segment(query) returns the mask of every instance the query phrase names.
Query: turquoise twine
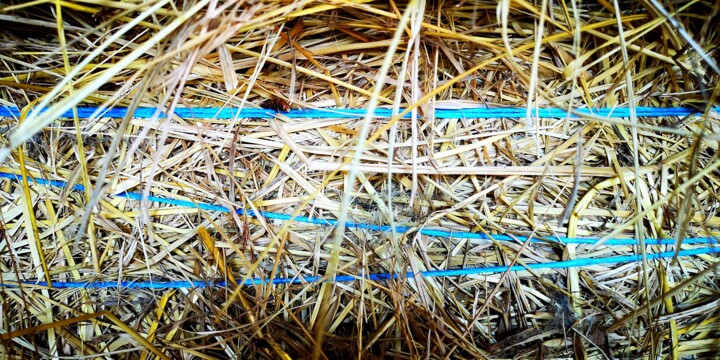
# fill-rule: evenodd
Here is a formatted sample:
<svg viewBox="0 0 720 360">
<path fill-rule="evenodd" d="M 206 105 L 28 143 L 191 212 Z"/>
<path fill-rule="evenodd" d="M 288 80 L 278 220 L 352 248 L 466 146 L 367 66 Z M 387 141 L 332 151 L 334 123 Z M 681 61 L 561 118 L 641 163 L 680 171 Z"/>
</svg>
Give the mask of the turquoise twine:
<svg viewBox="0 0 720 360">
<path fill-rule="evenodd" d="M 414 230 L 423 235 L 438 237 L 485 240 L 522 242 L 529 241 L 535 243 L 584 244 L 593 245 L 600 239 L 586 238 L 579 238 L 557 237 L 546 239 L 534 237 L 501 235 L 490 235 L 483 233 L 456 231 L 443 229 L 431 229 L 400 226 L 378 225 L 374 224 L 348 221 L 344 226 L 354 229 L 385 232 L 406 233 Z M 240 208 L 234 212 L 240 215 L 245 215 L 253 217 L 284 221 L 291 221 L 328 227 L 335 226 L 338 222 L 332 219 L 313 218 L 272 212 L 247 210 Z M 224 206 L 150 195 L 145 199 L 146 201 L 182 207 L 199 209 L 205 211 L 215 211 L 229 214 L 232 210 Z M 684 238 L 682 244 L 689 245 L 707 244 L 712 245 L 719 244 L 718 240 L 710 237 Z M 28 177 L 28 181 L 41 185 L 66 188 L 68 183 L 58 180 L 48 180 Z M 611 246 L 633 246 L 638 245 L 638 241 L 634 239 L 609 239 L 603 244 Z M 675 239 L 646 238 L 645 245 L 672 245 L 676 243 Z M 111 196 L 139 201 L 144 199 L 143 194 L 135 192 L 122 192 Z M 22 175 L 4 172 L 0 172 L 0 177 L 14 181 L 22 181 Z M 77 184 L 70 189 L 81 192 L 85 191 L 85 186 Z"/>
<path fill-rule="evenodd" d="M 332 278 L 321 276 L 264 279 L 254 278 L 237 283 L 242 286 L 260 285 L 305 284 L 327 281 L 342 282 L 351 282 L 357 280 L 377 281 L 394 279 L 422 277 L 444 277 L 489 274 L 510 271 L 515 272 L 524 270 L 557 269 L 597 265 L 636 262 L 642 260 L 642 255 L 632 255 L 598 258 L 587 258 L 556 262 L 526 264 L 527 267 L 518 265 L 510 267 L 503 266 L 480 267 L 449 270 L 433 270 L 416 273 L 409 272 L 403 275 L 396 273 L 377 273 L 365 275 L 339 275 Z M 105 281 L 101 282 L 53 282 L 51 287 L 56 289 L 79 288 L 90 288 L 94 289 L 109 288 L 152 289 L 181 289 L 219 287 L 227 287 L 228 283 L 224 281 Z M 495 235 L 489 236 L 484 234 L 468 232 L 456 232 L 438 229 L 419 229 L 420 233 L 433 236 L 505 241 L 528 241 L 527 237 L 519 236 Z M 147 196 L 148 201 L 209 211 L 230 212 L 228 208 L 221 206 L 176 199 L 153 196 Z M 241 214 L 246 213 L 250 216 L 263 216 L 268 219 L 291 220 L 326 226 L 333 226 L 336 220 L 312 219 L 300 216 L 294 218 L 290 215 L 268 212 L 245 211 L 239 208 L 236 213 Z M 709 238 L 688 238 L 683 240 L 683 244 L 709 244 L 706 248 L 683 250 L 679 251 L 678 256 L 689 256 L 716 253 L 720 252 L 720 248 L 713 247 L 718 241 Z M 392 231 L 391 227 L 371 224 L 348 222 L 345 226 L 360 229 L 383 231 Z M 594 244 L 598 239 L 576 238 L 557 238 L 557 243 L 574 244 Z M 68 184 L 63 181 L 38 179 L 30 177 L 28 180 L 40 185 L 46 185 L 65 188 Z M 617 246 L 629 246 L 638 244 L 632 239 L 609 239 L 604 245 Z M 674 245 L 675 239 L 646 239 L 646 245 Z M 143 194 L 131 192 L 123 192 L 113 196 L 135 200 L 143 200 Z M 674 252 L 664 252 L 645 255 L 650 260 L 673 257 Z M 0 172 L 0 178 L 18 181 L 23 177 L 16 174 Z M 24 281 L 19 284 L 48 287 L 48 282 L 38 282 Z M 411 231 L 410 227 L 396 227 L 394 231 L 401 233 Z M 77 184 L 71 188 L 76 191 L 85 191 L 84 185 Z M 20 285 L 10 283 L 1 285 L 11 289 Z M 544 242 L 545 240 L 534 238 L 530 242 Z"/>
<path fill-rule="evenodd" d="M 350 282 L 362 280 L 369 281 L 381 281 L 393 279 L 411 279 L 419 277 L 431 278 L 436 277 L 473 276 L 486 274 L 501 273 L 508 271 L 515 272 L 526 270 L 560 269 L 637 262 L 642 261 L 642 256 L 637 254 L 631 255 L 596 258 L 585 258 L 556 262 L 538 263 L 510 266 L 501 266 L 479 267 L 449 270 L 432 270 L 415 273 L 409 272 L 404 274 L 394 273 L 379 273 L 351 275 L 338 275 L 333 277 L 317 276 L 266 279 L 254 278 L 238 282 L 239 286 L 268 285 L 294 285 L 327 282 Z M 120 288 L 133 289 L 183 289 L 220 287 L 225 289 L 229 284 L 225 281 L 214 281 L 136 281 L 66 282 L 52 282 L 52 288 L 57 289 L 81 288 L 92 289 Z M 681 250 L 677 255 L 681 257 L 720 253 L 720 248 L 709 247 L 697 249 Z M 18 283 L 9 283 L 0 285 L 9 288 L 18 288 L 19 284 L 48 287 L 48 283 L 41 281 L 23 281 Z M 674 257 L 674 252 L 646 253 L 646 260 L 668 259 Z"/>
<path fill-rule="evenodd" d="M 301 284 L 325 281 L 348 282 L 363 279 L 373 281 L 418 277 L 443 277 L 486 274 L 513 271 L 569 268 L 605 264 L 636 262 L 642 259 L 641 254 L 611 257 L 579 259 L 557 262 L 528 264 L 524 266 L 501 266 L 470 268 L 451 270 L 438 270 L 424 271 L 417 274 L 410 272 L 402 276 L 396 273 L 380 273 L 365 275 L 341 275 L 330 278 L 315 276 L 300 278 L 249 279 L 238 284 L 244 286 L 267 284 Z M 110 288 L 114 287 L 159 289 L 180 288 L 224 287 L 228 285 L 225 281 L 151 281 L 147 282 L 114 281 L 110 282 L 54 282 L 52 288 Z M 279 112 L 265 109 L 191 108 L 177 108 L 173 114 L 183 118 L 214 119 L 255 118 L 261 119 L 274 118 Z M 553 240 L 517 236 L 497 235 L 423 228 L 417 231 L 421 234 L 431 236 L 503 241 L 557 242 L 567 244 L 595 244 L 599 239 L 558 237 Z M 437 109 L 434 114 L 436 119 L 469 118 L 524 118 L 527 110 L 519 108 L 478 108 L 474 109 Z M 136 200 L 143 200 L 177 206 L 228 213 L 233 210 L 223 206 L 155 196 L 144 198 L 142 194 L 131 192 L 123 192 L 112 196 Z M 312 109 L 308 110 L 292 110 L 281 114 L 290 118 L 360 118 L 368 113 L 362 109 Z M 251 216 L 286 221 L 293 221 L 324 226 L 333 226 L 337 224 L 336 220 L 320 219 L 269 212 L 237 209 L 236 213 Z M 667 108 L 635 107 L 637 117 L 687 116 L 699 113 L 691 108 Z M 104 109 L 93 107 L 77 108 L 78 118 L 105 117 L 117 118 L 127 116 L 127 108 Z M 348 228 L 387 232 L 403 233 L 413 231 L 413 227 L 379 225 L 363 223 L 345 222 Z M 601 117 L 630 117 L 630 108 L 577 109 L 576 112 Z M 541 118 L 554 118 L 577 117 L 559 108 L 534 109 L 533 116 Z M 706 248 L 681 250 L 677 256 L 689 256 L 716 253 L 720 250 L 711 246 Z M 164 115 L 154 108 L 138 108 L 133 115 L 134 118 L 150 118 Z M 627 246 L 638 245 L 635 239 L 608 239 L 604 245 L 617 246 Z M 28 178 L 37 184 L 65 188 L 68 184 L 64 181 Z M 683 244 L 718 244 L 717 239 L 707 238 L 683 238 Z M 0 117 L 19 116 L 20 112 L 17 107 L 0 107 Z M 645 240 L 646 245 L 674 245 L 675 239 L 649 239 Z M 648 260 L 674 257 L 674 251 L 645 255 Z M 376 109 L 373 117 L 391 117 L 393 112 L 389 109 Z M 23 179 L 20 175 L 0 172 L 0 177 L 17 181 Z M 47 282 L 19 282 L 23 284 L 47 287 Z M 78 184 L 71 188 L 76 191 L 85 191 L 84 186 Z M 70 118 L 75 115 L 69 111 L 60 117 Z M 2 284 L 6 287 L 17 287 L 13 284 Z M 713 111 L 720 112 L 720 107 L 713 107 Z"/>
<path fill-rule="evenodd" d="M 182 118 L 207 119 L 226 119 L 243 118 L 266 119 L 274 118 L 278 114 L 295 119 L 326 119 L 331 118 L 336 119 L 363 118 L 368 112 L 364 109 L 294 109 L 287 112 L 279 112 L 267 109 L 245 108 L 239 110 L 234 108 L 175 108 L 174 114 Z M 526 118 L 526 108 L 500 108 L 435 109 L 434 115 L 435 119 L 451 119 Z M 698 110 L 692 108 L 678 107 L 665 108 L 647 107 L 635 107 L 636 117 L 657 117 L 676 116 L 681 117 L 698 114 Z M 107 109 L 96 107 L 77 107 L 77 117 L 83 119 L 100 117 L 121 118 L 127 116 L 128 108 L 115 108 Z M 630 116 L 630 108 L 624 107 L 619 108 L 575 109 L 575 113 L 604 117 L 626 118 Z M 532 110 L 532 116 L 540 118 L 578 118 L 561 108 L 538 108 Z M 137 108 L 132 118 L 147 119 L 156 116 L 162 117 L 164 114 L 155 108 Z M 0 107 L 0 117 L 17 117 L 21 114 L 17 107 Z M 387 118 L 392 116 L 392 109 L 380 108 L 375 110 L 372 116 L 377 117 Z M 69 110 L 59 117 L 63 118 L 74 118 L 73 111 Z M 720 106 L 715 106 L 713 110 L 720 113 Z M 410 118 L 409 114 L 403 118 Z M 47 110 L 34 110 L 43 112 Z"/>
<path fill-rule="evenodd" d="M 546 239 L 536 237 L 501 235 L 490 235 L 482 233 L 441 229 L 434 229 L 418 228 L 407 226 L 395 226 L 394 232 L 400 234 L 416 230 L 422 235 L 462 239 L 490 240 L 501 241 L 517 241 L 522 242 L 529 241 L 535 243 L 550 243 L 588 245 L 594 245 L 600 239 L 586 238 L 555 237 Z M 268 219 L 284 221 L 293 221 L 308 224 L 331 227 L 337 224 L 338 220 L 328 219 L 312 218 L 305 216 L 295 216 L 267 211 L 257 211 L 240 209 L 234 210 L 236 214 Z M 223 206 L 150 195 L 145 200 L 152 202 L 202 210 L 229 213 L 233 210 Z M 359 222 L 346 221 L 345 226 L 352 229 L 386 232 L 392 232 L 394 227 L 387 225 L 378 225 Z M 699 237 L 697 238 L 685 238 L 682 243 L 686 245 L 717 245 L 719 240 L 709 237 Z M 28 176 L 28 181 L 42 185 L 66 188 L 68 184 L 64 181 L 39 179 Z M 633 246 L 638 245 L 638 241 L 634 239 L 609 239 L 603 244 L 613 246 Z M 133 200 L 142 201 L 144 195 L 140 193 L 126 191 L 111 196 Z M 675 245 L 675 239 L 659 239 L 647 238 L 644 245 Z M 4 172 L 0 172 L 0 178 L 16 181 L 22 181 L 21 175 Z M 78 184 L 71 188 L 76 191 L 85 191 L 85 186 Z"/>
</svg>

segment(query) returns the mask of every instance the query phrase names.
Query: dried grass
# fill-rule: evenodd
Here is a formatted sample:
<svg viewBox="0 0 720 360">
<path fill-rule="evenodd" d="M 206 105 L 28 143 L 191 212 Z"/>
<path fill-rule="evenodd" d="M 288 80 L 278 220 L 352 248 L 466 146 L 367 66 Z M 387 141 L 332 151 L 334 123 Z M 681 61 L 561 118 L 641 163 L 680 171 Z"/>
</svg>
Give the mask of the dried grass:
<svg viewBox="0 0 720 360">
<path fill-rule="evenodd" d="M 251 209 L 332 219 L 539 237 L 654 237 L 717 236 L 720 232 L 719 200 L 718 115 L 707 109 L 718 100 L 719 3 L 707 1 L 669 1 L 660 12 L 653 1 L 588 3 L 521 0 L 393 3 L 361 1 L 84 1 L 3 2 L 0 12 L 0 105 L 24 108 L 22 117 L 1 119 L 3 171 L 82 184 L 90 191 L 80 193 L 1 179 L 1 281 L 231 280 L 425 270 L 550 261 L 689 248 L 649 246 L 598 246 L 476 241 L 317 226 L 223 214 L 108 197 L 125 190 Z M 0 291 L 0 351 L 5 357 L 218 358 L 556 358 L 713 357 L 720 351 L 717 257 L 709 255 L 668 261 L 448 278 L 175 290 L 4 288 Z M 176 107 L 257 107 L 271 99 L 279 107 L 407 108 L 412 118 L 295 120 L 279 115 L 274 120 L 234 119 L 60 119 L 59 115 L 75 106 L 156 107 L 170 113 Z M 570 109 L 637 106 L 692 106 L 705 114 L 686 118 L 572 119 L 433 119 L 433 109 L 473 106 L 561 107 Z M 50 107 L 46 114 L 31 113 L 32 107 Z"/>
</svg>

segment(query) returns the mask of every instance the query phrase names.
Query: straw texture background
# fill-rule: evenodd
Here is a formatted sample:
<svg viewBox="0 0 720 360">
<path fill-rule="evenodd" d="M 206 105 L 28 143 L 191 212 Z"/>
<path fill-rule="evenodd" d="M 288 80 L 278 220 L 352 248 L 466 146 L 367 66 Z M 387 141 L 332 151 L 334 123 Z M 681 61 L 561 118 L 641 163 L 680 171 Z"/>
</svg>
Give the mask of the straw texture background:
<svg viewBox="0 0 720 360">
<path fill-rule="evenodd" d="M 0 118 L 1 171 L 85 185 L 85 193 L 0 179 L 0 278 L 4 285 L 25 281 L 104 281 L 227 280 L 414 271 L 531 263 L 676 250 L 677 246 L 643 246 L 642 239 L 716 236 L 720 231 L 718 114 L 708 109 L 718 103 L 720 5 L 713 1 L 471 1 L 270 1 L 164 0 L 142 1 L 81 0 L 27 1 L 0 1 L 0 105 L 22 108 L 21 116 Z M 708 358 L 720 353 L 718 257 L 704 255 L 627 264 L 446 278 L 176 290 L 58 289 L 28 285 L 0 289 L 0 352 L 7 358 L 265 358 L 269 359 L 626 358 Z M 172 114 L 175 108 L 195 107 L 289 109 L 338 108 L 408 108 L 411 118 L 291 119 L 279 113 L 274 119 L 112 118 L 66 118 L 59 115 L 77 106 L 150 107 Z M 545 243 L 484 241 L 324 227 L 109 197 L 124 190 L 240 208 L 358 222 L 545 238 Z M 551 119 L 532 117 L 534 108 L 588 109 L 637 106 L 692 107 L 699 116 Z M 434 119 L 434 110 L 471 107 L 527 107 L 529 116 L 521 119 Z M 638 238 L 637 246 L 565 245 L 551 241 L 558 237 Z"/>
</svg>

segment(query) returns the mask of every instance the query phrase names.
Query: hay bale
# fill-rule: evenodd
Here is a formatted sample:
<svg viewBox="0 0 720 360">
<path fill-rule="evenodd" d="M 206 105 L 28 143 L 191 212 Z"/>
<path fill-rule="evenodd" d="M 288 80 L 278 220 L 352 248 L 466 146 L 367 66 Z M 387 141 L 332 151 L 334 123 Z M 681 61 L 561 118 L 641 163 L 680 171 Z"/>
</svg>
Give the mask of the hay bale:
<svg viewBox="0 0 720 360">
<path fill-rule="evenodd" d="M 135 358 L 483 358 L 546 357 L 611 358 L 711 356 L 718 353 L 717 258 L 712 241 L 719 232 L 718 201 L 718 83 L 718 3 L 692 1 L 619 3 L 488 1 L 390 3 L 361 1 L 87 1 L 11 2 L 0 5 L 0 50 L 1 160 L 0 246 L 1 350 L 8 358 L 97 356 Z M 438 110 L 521 108 L 516 118 L 440 117 Z M 297 111 L 335 108 L 390 112 L 388 116 L 302 118 Z M 633 260 L 561 268 L 530 265 L 628 255 Z M 636 107 L 693 109 L 683 116 L 636 114 Z M 446 276 L 436 271 L 495 267 L 493 272 Z M 569 109 L 575 116 L 538 117 L 537 110 L 547 108 Z M 255 108 L 272 118 L 232 116 Z M 606 116 L 607 108 L 627 108 L 627 116 Z M 658 252 L 677 256 L 657 260 Z M 589 244 L 571 239 L 599 239 Z"/>
</svg>

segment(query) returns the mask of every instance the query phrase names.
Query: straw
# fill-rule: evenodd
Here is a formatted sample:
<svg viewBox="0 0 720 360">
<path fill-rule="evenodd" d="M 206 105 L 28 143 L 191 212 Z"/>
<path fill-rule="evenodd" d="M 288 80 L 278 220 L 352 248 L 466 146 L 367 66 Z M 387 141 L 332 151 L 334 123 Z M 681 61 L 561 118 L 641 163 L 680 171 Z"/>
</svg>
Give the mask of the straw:
<svg viewBox="0 0 720 360">
<path fill-rule="evenodd" d="M 412 1 L 145 1 L 85 0 L 9 2 L 0 6 L 0 209 L 0 292 L 3 353 L 12 358 L 314 358 L 705 358 L 718 354 L 717 249 L 720 173 L 717 50 L 720 3 L 689 0 L 670 2 L 475 0 L 450 2 Z M 676 253 L 690 255 L 659 259 L 654 256 Z M 192 287 L 166 288 L 163 284 L 185 284 Z"/>
</svg>

